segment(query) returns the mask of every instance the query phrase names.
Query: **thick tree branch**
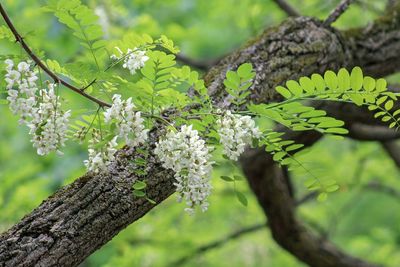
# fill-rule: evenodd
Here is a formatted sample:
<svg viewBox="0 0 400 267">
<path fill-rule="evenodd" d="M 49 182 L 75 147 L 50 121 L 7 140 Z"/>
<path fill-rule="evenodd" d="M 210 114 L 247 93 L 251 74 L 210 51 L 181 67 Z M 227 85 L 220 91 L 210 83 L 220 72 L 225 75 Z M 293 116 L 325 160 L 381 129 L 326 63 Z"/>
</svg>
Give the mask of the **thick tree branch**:
<svg viewBox="0 0 400 267">
<path fill-rule="evenodd" d="M 0 237 L 0 266 L 76 266 L 94 251 L 110 240 L 121 230 L 147 213 L 153 206 L 145 200 L 133 197 L 131 191 L 132 184 L 138 179 L 145 180 L 148 185 L 146 194 L 158 203 L 174 193 L 173 174 L 162 169 L 152 153 L 155 140 L 162 132 L 162 128 L 156 128 L 151 131 L 150 154 L 146 177 L 137 177 L 130 169 L 130 160 L 141 155 L 127 148 L 119 152 L 119 159 L 110 170 L 109 174 L 87 174 L 70 185 L 62 188 Z M 375 76 L 385 75 L 396 71 L 400 65 L 396 52 L 400 47 L 400 28 L 399 18 L 396 12 L 392 12 L 390 19 L 380 20 L 364 29 L 349 31 L 343 34 L 332 28 L 323 26 L 323 23 L 310 18 L 289 19 L 280 26 L 268 29 L 259 37 L 243 48 L 224 59 L 220 64 L 209 71 L 205 78 L 215 105 L 221 107 L 230 105 L 222 83 L 227 70 L 234 69 L 244 62 L 252 63 L 257 73 L 252 90 L 251 100 L 256 103 L 265 103 L 282 100 L 273 88 L 289 79 L 293 79 L 330 69 L 336 70 L 341 67 L 350 67 L 357 65 L 367 69 L 368 74 Z M 327 242 L 321 241 L 302 226 L 293 215 L 293 200 L 287 194 L 287 186 L 283 188 L 282 174 L 278 168 L 264 152 L 254 158 L 251 152 L 245 162 L 251 159 L 245 170 L 249 175 L 250 183 L 266 213 L 270 222 L 273 235 L 284 248 L 312 266 L 373 266 L 346 255 Z M 320 138 L 321 134 L 314 132 L 288 133 L 288 137 L 297 142 L 310 145 Z M 259 191 L 256 187 L 268 190 L 277 189 L 266 197 L 266 191 Z M 294 229 L 294 235 L 285 232 Z M 348 123 L 355 123 L 351 119 Z"/>
</svg>

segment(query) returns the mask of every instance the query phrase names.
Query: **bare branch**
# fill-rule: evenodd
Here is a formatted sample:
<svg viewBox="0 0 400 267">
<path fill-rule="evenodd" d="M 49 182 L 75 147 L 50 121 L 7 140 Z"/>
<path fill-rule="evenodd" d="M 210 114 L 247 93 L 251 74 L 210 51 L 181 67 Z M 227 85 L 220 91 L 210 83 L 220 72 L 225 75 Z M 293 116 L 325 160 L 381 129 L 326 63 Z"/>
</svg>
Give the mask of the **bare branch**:
<svg viewBox="0 0 400 267">
<path fill-rule="evenodd" d="M 237 239 L 242 236 L 268 227 L 268 223 L 258 223 L 238 230 L 230 234 L 225 237 L 196 248 L 193 252 L 188 255 L 184 256 L 179 259 L 175 261 L 169 266 L 180 266 L 184 264 L 195 257 L 205 253 L 210 250 L 216 248 L 220 247 L 232 240 Z M 317 196 L 317 192 L 312 192 L 301 197 L 296 203 L 296 207 L 313 199 Z"/>
<path fill-rule="evenodd" d="M 400 191 L 397 190 L 389 186 L 388 186 L 376 181 L 373 181 L 364 186 L 364 188 L 370 190 L 383 193 L 393 197 L 399 200 L 400 200 Z"/>
<path fill-rule="evenodd" d="M 285 0 L 273 0 L 288 16 L 295 17 L 301 16 L 302 15 Z"/>
<path fill-rule="evenodd" d="M 328 26 L 329 25 L 330 25 L 338 19 L 348 8 L 353 1 L 354 3 L 354 0 L 342 0 L 338 6 L 333 10 L 324 22 L 324 25 Z"/>
<path fill-rule="evenodd" d="M 265 228 L 268 225 L 265 223 L 260 223 L 247 227 L 243 228 L 230 234 L 223 238 L 210 243 L 199 247 L 192 252 L 191 254 L 184 256 L 170 264 L 170 266 L 181 266 L 190 260 L 194 257 L 198 256 L 207 252 L 212 249 L 214 249 L 222 246 L 228 242 L 232 240 L 234 240 L 246 234 L 248 234 Z"/>
</svg>

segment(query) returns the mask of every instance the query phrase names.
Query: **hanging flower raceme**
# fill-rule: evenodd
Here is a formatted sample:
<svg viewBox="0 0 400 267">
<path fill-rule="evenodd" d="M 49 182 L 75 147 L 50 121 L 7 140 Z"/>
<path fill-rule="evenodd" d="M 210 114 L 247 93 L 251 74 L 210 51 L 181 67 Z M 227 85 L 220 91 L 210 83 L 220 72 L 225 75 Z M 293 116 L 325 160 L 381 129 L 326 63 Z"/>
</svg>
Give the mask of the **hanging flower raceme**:
<svg viewBox="0 0 400 267">
<path fill-rule="evenodd" d="M 254 121 L 250 116 L 242 116 L 237 114 L 233 114 L 229 111 L 227 111 L 217 120 L 218 128 L 218 133 L 220 137 L 220 142 L 223 146 L 224 154 L 232 160 L 236 161 L 239 157 L 244 151 L 246 147 L 251 144 L 253 138 L 259 138 L 261 135 L 261 133 Z"/>
<path fill-rule="evenodd" d="M 21 115 L 20 123 L 25 123 L 27 119 L 31 116 L 33 109 L 36 104 L 36 93 L 38 89 L 36 83 L 38 78 L 35 72 L 30 70 L 30 66 L 28 62 L 22 61 L 16 67 L 11 59 L 7 59 L 5 62 L 6 66 L 6 73 L 5 78 L 8 95 L 7 99 L 9 102 L 10 109 L 14 115 Z"/>
<path fill-rule="evenodd" d="M 32 109 L 32 119 L 28 124 L 32 138 L 33 146 L 36 148 L 39 155 L 46 155 L 53 151 L 61 153 L 59 149 L 65 145 L 67 129 L 68 129 L 68 123 L 70 115 L 70 111 L 64 112 L 61 108 L 61 102 L 59 96 L 56 95 L 54 84 L 48 84 L 48 90 L 44 89 L 40 90 L 39 93 L 41 101 L 38 106 Z"/>
<path fill-rule="evenodd" d="M 101 141 L 101 135 L 99 130 L 93 128 L 92 138 L 89 142 L 88 155 L 88 160 L 85 160 L 84 163 L 88 170 L 93 172 L 98 173 L 107 171 L 107 169 L 111 162 L 115 160 L 115 154 L 117 150 L 117 143 L 116 141 L 117 137 L 115 137 L 110 141 L 104 145 L 98 146 Z"/>
<path fill-rule="evenodd" d="M 124 139 L 127 145 L 134 147 L 145 142 L 148 138 L 148 129 L 145 129 L 144 120 L 141 116 L 141 112 L 135 112 L 135 106 L 132 102 L 131 98 L 124 100 L 121 99 L 121 95 L 115 94 L 112 98 L 113 102 L 111 107 L 107 109 L 104 113 L 105 121 L 107 123 L 115 123 L 118 132 L 118 136 Z"/>
<path fill-rule="evenodd" d="M 174 171 L 176 180 L 175 184 L 178 195 L 178 201 L 185 200 L 188 207 L 184 210 L 193 214 L 195 206 L 200 206 L 202 211 L 206 211 L 208 207 L 207 198 L 211 191 L 210 177 L 212 169 L 211 154 L 210 155 L 211 148 L 207 147 L 205 141 L 200 138 L 197 131 L 192 129 L 192 126 L 183 125 L 178 133 L 171 131 L 156 144 L 155 153 L 162 163 L 163 167 Z"/>
<path fill-rule="evenodd" d="M 145 66 L 145 62 L 150 59 L 148 58 L 150 57 L 146 56 L 146 51 L 140 50 L 138 48 L 128 49 L 126 53 L 123 53 L 122 50 L 117 47 L 116 48 L 120 54 L 121 55 L 117 56 L 115 54 L 111 56 L 112 59 L 117 60 L 123 59 L 123 68 L 125 68 L 129 70 L 132 75 L 134 75 L 138 69 L 140 69 Z"/>
</svg>

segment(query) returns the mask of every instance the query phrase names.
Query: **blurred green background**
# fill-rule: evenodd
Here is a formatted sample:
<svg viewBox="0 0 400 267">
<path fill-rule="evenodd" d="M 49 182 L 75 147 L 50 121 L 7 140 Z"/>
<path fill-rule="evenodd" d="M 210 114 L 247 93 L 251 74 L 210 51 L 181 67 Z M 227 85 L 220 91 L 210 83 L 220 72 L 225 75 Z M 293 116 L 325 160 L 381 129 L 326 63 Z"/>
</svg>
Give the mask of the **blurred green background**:
<svg viewBox="0 0 400 267">
<path fill-rule="evenodd" d="M 265 217 L 244 181 L 237 185 L 249 199 L 249 207 L 243 207 L 236 199 L 232 187 L 218 178 L 221 174 L 236 172 L 230 165 L 222 165 L 214 173 L 214 192 L 210 200 L 211 205 L 208 212 L 191 217 L 183 212 L 183 205 L 176 203 L 174 196 L 158 206 L 142 219 L 130 226 L 84 262 L 81 266 L 179 266 L 175 263 L 184 256 L 188 259 L 180 266 L 280 266 L 295 267 L 305 266 L 276 245 L 266 227 L 224 242 L 219 246 L 200 254 L 194 252 L 199 247 L 225 238 L 236 231 L 264 223 Z M 319 176 L 334 178 L 342 188 L 323 202 L 312 201 L 299 207 L 299 214 L 305 222 L 351 254 L 392 267 L 400 265 L 400 199 L 384 193 L 365 189 L 365 185 L 372 181 L 377 181 L 390 187 L 400 189 L 399 172 L 378 143 L 325 139 L 300 158 L 301 162 Z M 97 11 L 107 39 L 122 38 L 127 32 L 146 33 L 154 37 L 164 34 L 175 41 L 185 56 L 202 61 L 213 60 L 233 51 L 268 27 L 278 24 L 287 17 L 272 0 L 118 0 L 89 0 L 83 2 Z M 82 161 L 87 157 L 85 148 L 73 142 L 69 142 L 63 157 L 56 156 L 38 157 L 31 145 L 26 127 L 18 125 L 17 118 L 11 115 L 7 106 L 0 105 L 0 232 L 5 231 L 60 187 L 71 182 L 85 172 Z M 27 0 L 4 0 L 3 3 L 16 25 L 31 46 L 41 51 L 41 55 L 66 64 L 81 56 L 82 49 L 69 30 L 59 23 L 53 15 L 42 10 L 47 1 Z M 340 28 L 349 28 L 365 25 L 383 12 L 386 1 L 365 0 L 356 2 L 350 9 L 335 25 Z M 324 18 L 339 0 L 288 0 L 304 15 Z M 23 53 L 18 46 L 8 41 L 0 40 L 0 59 L 6 59 L 8 54 Z M 292 175 L 297 190 L 296 195 L 301 196 L 307 193 L 303 184 L 307 174 L 296 169 Z M 94 108 L 77 96 L 65 92 L 65 97 L 74 108 Z M 400 81 L 394 75 L 393 80 Z"/>
</svg>

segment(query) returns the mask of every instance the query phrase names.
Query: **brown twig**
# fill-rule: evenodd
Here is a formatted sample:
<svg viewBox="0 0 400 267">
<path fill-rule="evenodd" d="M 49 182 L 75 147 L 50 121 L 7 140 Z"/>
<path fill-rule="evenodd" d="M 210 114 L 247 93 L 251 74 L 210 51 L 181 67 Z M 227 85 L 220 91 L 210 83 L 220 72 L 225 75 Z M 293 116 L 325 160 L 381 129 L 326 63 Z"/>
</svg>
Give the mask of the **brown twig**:
<svg viewBox="0 0 400 267">
<path fill-rule="evenodd" d="M 16 29 L 6 12 L 1 3 L 0 4 L 0 12 L 4 20 L 9 28 L 13 34 L 17 42 L 19 43 L 29 56 L 35 63 L 39 67 L 45 72 L 53 79 L 55 83 L 58 83 L 63 85 L 69 89 L 96 103 L 102 107 L 110 107 L 111 105 L 84 92 L 84 89 L 79 88 L 71 84 L 64 80 L 59 77 L 46 66 L 32 51 Z"/>
<path fill-rule="evenodd" d="M 214 241 L 204 245 L 197 248 L 190 254 L 184 256 L 173 262 L 170 266 L 181 266 L 194 257 L 202 254 L 212 249 L 220 247 L 232 240 L 237 239 L 243 235 L 252 233 L 256 231 L 261 230 L 268 226 L 268 223 L 260 223 L 242 228 L 230 234 L 223 238 Z M 297 201 L 295 203 L 296 206 L 299 206 L 313 199 L 318 195 L 317 192 L 310 192 L 302 197 Z"/>
<path fill-rule="evenodd" d="M 397 199 L 400 199 L 400 192 L 397 190 L 391 187 L 376 181 L 371 181 L 362 188 L 366 189 L 382 193 L 386 194 L 393 197 Z"/>
<path fill-rule="evenodd" d="M 288 1 L 282 0 L 273 0 L 280 8 L 280 9 L 284 11 L 288 16 L 295 17 L 301 16 L 302 15 L 287 2 Z"/>
<path fill-rule="evenodd" d="M 327 26 L 331 25 L 334 22 L 346 11 L 352 2 L 354 2 L 354 0 L 342 0 L 338 6 L 333 10 L 324 22 L 324 25 Z"/>
</svg>

